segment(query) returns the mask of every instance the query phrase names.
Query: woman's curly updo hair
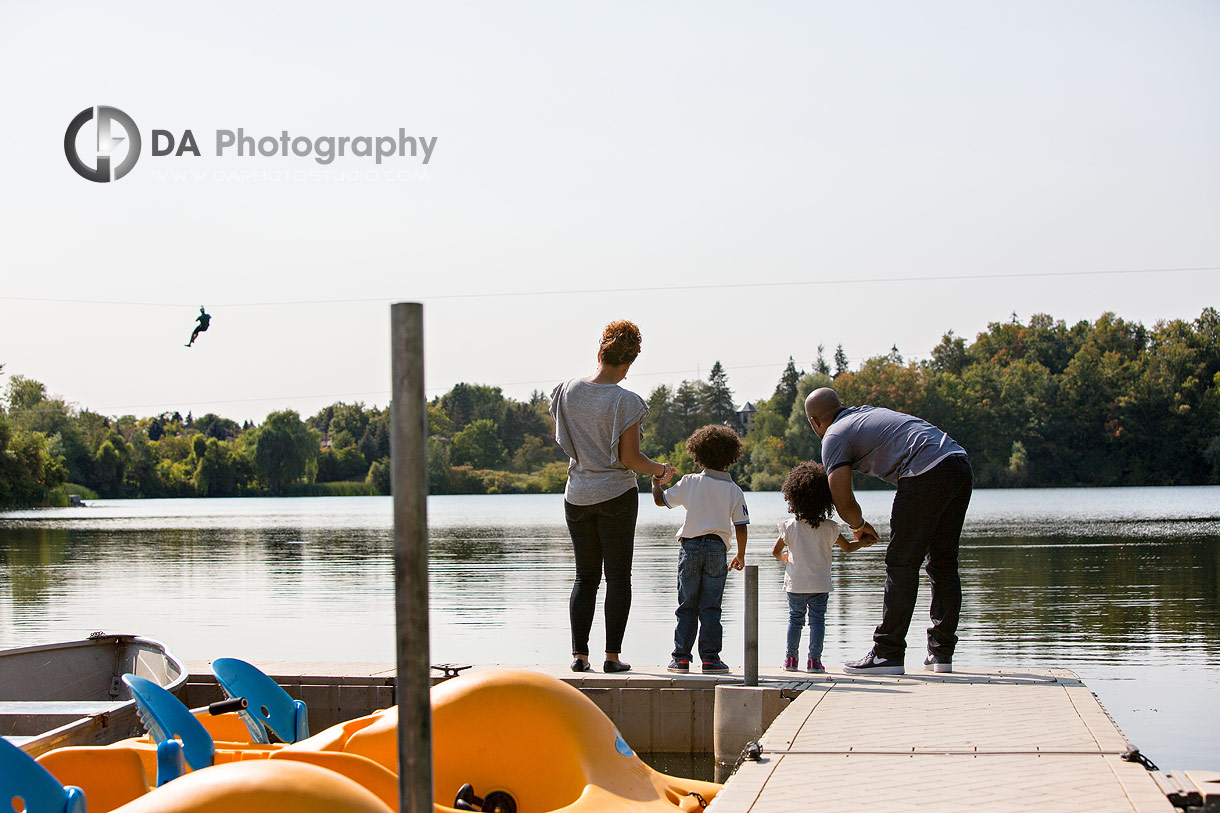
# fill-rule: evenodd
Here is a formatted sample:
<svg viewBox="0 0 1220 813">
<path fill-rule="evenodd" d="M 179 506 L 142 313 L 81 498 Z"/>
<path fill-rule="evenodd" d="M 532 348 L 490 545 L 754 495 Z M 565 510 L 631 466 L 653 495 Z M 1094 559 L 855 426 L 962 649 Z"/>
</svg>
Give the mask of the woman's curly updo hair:
<svg viewBox="0 0 1220 813">
<path fill-rule="evenodd" d="M 740 458 L 742 451 L 742 444 L 735 431 L 723 424 L 710 424 L 697 430 L 687 439 L 686 448 L 700 466 L 724 472 Z"/>
<path fill-rule="evenodd" d="M 826 472 L 822 464 L 810 461 L 798 465 L 789 472 L 782 486 L 782 493 L 787 501 L 790 510 L 796 518 L 816 528 L 823 520 L 828 519 L 833 508 L 833 502 Z"/>
<path fill-rule="evenodd" d="M 598 356 L 599 360 L 608 365 L 619 366 L 632 363 L 640 353 L 642 337 L 638 326 L 632 322 L 624 320 L 612 322 L 605 327 L 601 339 Z"/>
</svg>

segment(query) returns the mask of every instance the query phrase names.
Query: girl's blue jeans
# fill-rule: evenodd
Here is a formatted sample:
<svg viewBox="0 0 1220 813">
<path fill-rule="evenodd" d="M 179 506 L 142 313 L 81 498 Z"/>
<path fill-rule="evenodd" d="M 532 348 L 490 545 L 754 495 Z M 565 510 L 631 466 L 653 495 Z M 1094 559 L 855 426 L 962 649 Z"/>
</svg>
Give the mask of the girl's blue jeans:
<svg viewBox="0 0 1220 813">
<path fill-rule="evenodd" d="M 787 592 L 787 597 L 789 608 L 789 621 L 787 631 L 787 657 L 796 657 L 806 617 L 808 617 L 810 632 L 808 655 L 810 659 L 821 660 L 825 634 L 825 617 L 829 593 L 797 593 Z"/>
</svg>

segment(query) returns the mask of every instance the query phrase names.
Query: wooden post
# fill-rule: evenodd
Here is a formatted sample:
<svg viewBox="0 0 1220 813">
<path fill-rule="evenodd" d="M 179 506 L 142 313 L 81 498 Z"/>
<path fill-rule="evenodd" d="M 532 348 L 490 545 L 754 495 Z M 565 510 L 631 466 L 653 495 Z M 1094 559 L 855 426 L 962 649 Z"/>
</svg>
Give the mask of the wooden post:
<svg viewBox="0 0 1220 813">
<path fill-rule="evenodd" d="M 748 687 L 758 686 L 758 565 L 745 565 L 745 646 L 744 685 Z"/>
<path fill-rule="evenodd" d="M 394 303 L 391 312 L 392 330 L 391 479 L 394 521 L 394 540 L 399 778 L 399 810 L 403 813 L 429 813 L 433 810 L 432 739 L 428 605 L 428 571 L 426 437 L 427 431 L 424 380 L 422 304 L 416 303 Z"/>
</svg>

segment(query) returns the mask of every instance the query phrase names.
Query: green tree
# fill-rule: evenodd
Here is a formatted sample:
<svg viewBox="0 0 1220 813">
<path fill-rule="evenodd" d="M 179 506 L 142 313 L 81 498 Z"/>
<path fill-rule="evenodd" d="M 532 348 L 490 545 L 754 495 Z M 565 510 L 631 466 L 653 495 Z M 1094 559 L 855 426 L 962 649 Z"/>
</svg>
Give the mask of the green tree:
<svg viewBox="0 0 1220 813">
<path fill-rule="evenodd" d="M 673 390 L 665 385 L 657 385 L 650 394 L 647 400 L 649 414 L 644 423 L 643 449 L 658 453 L 672 448 L 674 444 L 683 439 L 682 424 L 673 404 Z"/>
<path fill-rule="evenodd" d="M 455 430 L 459 431 L 472 422 L 483 419 L 491 420 L 498 425 L 503 421 L 507 403 L 500 388 L 485 385 L 458 383 L 451 391 L 440 398 L 440 404 L 453 423 Z"/>
<path fill-rule="evenodd" d="M 376 495 L 390 495 L 392 478 L 389 457 L 375 461 L 370 467 L 365 481 Z"/>
<path fill-rule="evenodd" d="M 291 486 L 315 473 L 319 447 L 318 433 L 304 424 L 295 410 L 284 410 L 271 413 L 257 432 L 254 444 L 254 461 L 258 474 L 267 484 L 268 489 L 275 495 L 284 494 Z"/>
<path fill-rule="evenodd" d="M 448 494 L 451 486 L 451 459 L 449 442 L 443 438 L 429 437 L 428 442 L 428 450 L 427 465 L 429 494 Z"/>
<path fill-rule="evenodd" d="M 825 357 L 825 352 L 824 345 L 819 344 L 817 350 L 817 357 L 814 363 L 814 373 L 829 377 L 831 371 Z"/>
<path fill-rule="evenodd" d="M 349 442 L 346 446 L 337 447 L 333 444 L 328 448 L 320 450 L 316 478 L 317 482 L 358 481 L 364 480 L 370 466 L 365 457 L 355 443 Z M 350 435 L 344 431 L 341 436 L 350 439 Z"/>
<path fill-rule="evenodd" d="M 796 367 L 791 355 L 771 398 L 775 406 L 775 410 L 786 419 L 790 415 L 797 393 L 797 385 L 801 376 Z M 822 346 L 819 344 L 819 359 L 824 366 L 825 361 L 822 355 Z"/>
<path fill-rule="evenodd" d="M 833 377 L 836 378 L 845 373 L 849 372 L 850 368 L 849 361 L 841 343 L 837 345 L 834 355 L 834 370 Z"/>
<path fill-rule="evenodd" d="M 500 440 L 496 424 L 491 419 L 479 419 L 471 423 L 455 435 L 452 442 L 451 457 L 454 465 L 468 465 L 477 469 L 490 469 L 500 464 L 505 459 L 505 449 Z"/>
<path fill-rule="evenodd" d="M 733 422 L 736 417 L 736 410 L 733 399 L 733 395 L 728 385 L 727 375 L 718 359 L 710 371 L 704 394 L 703 411 L 707 416 L 708 423 L 725 424 Z"/>
<path fill-rule="evenodd" d="M 810 426 L 803 407 L 804 401 L 810 392 L 820 387 L 830 386 L 831 380 L 827 376 L 819 374 L 804 374 L 798 383 L 797 394 L 794 400 L 795 405 L 790 414 L 782 436 L 783 443 L 781 463 L 786 467 L 782 473 L 786 476 L 787 470 L 801 462 L 821 459 L 821 442 Z"/>
<path fill-rule="evenodd" d="M 948 373 L 954 375 L 960 375 L 967 362 L 966 345 L 964 338 L 955 336 L 952 330 L 944 334 L 940 342 L 931 352 L 932 357 L 931 366 L 934 371 Z"/>
<path fill-rule="evenodd" d="M 517 472 L 526 473 L 539 471 L 549 464 L 555 462 L 567 462 L 567 457 L 557 443 L 550 439 L 532 435 L 527 437 L 520 447 L 512 456 L 512 470 Z"/>
<path fill-rule="evenodd" d="M 12 375 L 9 380 L 6 390 L 6 398 L 10 411 L 15 412 L 32 408 L 47 398 L 46 386 L 39 382 L 20 375 Z"/>
<path fill-rule="evenodd" d="M 244 483 L 248 481 L 248 472 L 244 460 L 233 452 L 228 444 L 213 438 L 206 438 L 203 447 L 203 453 L 197 456 L 198 460 L 193 476 L 193 484 L 198 495 L 209 497 L 231 497 L 240 495 Z"/>
<path fill-rule="evenodd" d="M 207 413 L 194 421 L 194 428 L 203 436 L 220 440 L 231 440 L 240 434 L 241 428 L 235 421 L 223 418 L 212 413 Z"/>
<path fill-rule="evenodd" d="M 45 504 L 50 491 L 64 482 L 65 474 L 61 459 L 52 452 L 46 436 L 40 433 L 13 431 L 5 415 L 0 412 L 0 509 Z"/>
<path fill-rule="evenodd" d="M 692 381 L 684 380 L 679 386 L 673 399 L 671 408 L 674 416 L 679 438 L 683 441 L 698 428 L 709 423 L 710 417 L 705 409 L 707 384 L 700 380 Z"/>
<path fill-rule="evenodd" d="M 94 456 L 94 481 L 95 489 L 102 497 L 117 497 L 122 495 L 128 460 L 127 447 L 121 436 L 116 433 L 100 444 Z"/>
</svg>

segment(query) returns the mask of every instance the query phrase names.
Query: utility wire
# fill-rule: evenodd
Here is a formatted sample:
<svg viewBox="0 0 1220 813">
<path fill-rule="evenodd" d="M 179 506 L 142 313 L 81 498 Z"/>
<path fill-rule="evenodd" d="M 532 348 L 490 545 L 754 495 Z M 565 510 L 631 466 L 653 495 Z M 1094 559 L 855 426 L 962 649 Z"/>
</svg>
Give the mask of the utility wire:
<svg viewBox="0 0 1220 813">
<path fill-rule="evenodd" d="M 1220 266 L 1126 269 L 1115 270 L 919 276 L 913 277 L 890 277 L 815 279 L 794 281 L 748 282 L 695 285 L 643 286 L 615 288 L 454 293 L 416 296 L 394 299 L 384 297 L 220 303 L 214 308 L 279 307 L 349 304 L 382 303 L 409 299 L 427 302 L 505 297 L 576 296 L 624 293 L 761 288 L 804 287 L 822 285 L 859 285 L 930 282 L 986 281 L 1012 279 L 1083 277 L 1128 274 L 1155 274 L 1210 271 L 1220 271 Z M 0 301 L 41 302 L 61 304 L 74 304 L 164 308 L 182 308 L 188 305 L 177 303 L 42 297 L 0 296 Z"/>
</svg>

